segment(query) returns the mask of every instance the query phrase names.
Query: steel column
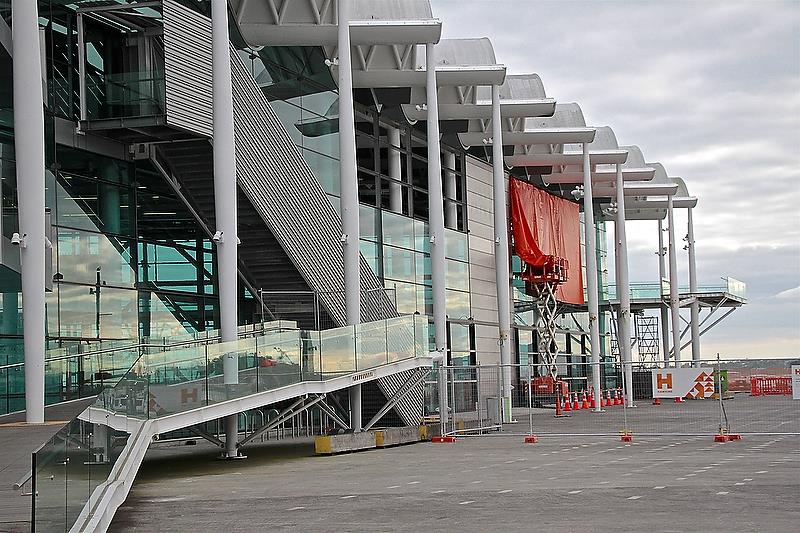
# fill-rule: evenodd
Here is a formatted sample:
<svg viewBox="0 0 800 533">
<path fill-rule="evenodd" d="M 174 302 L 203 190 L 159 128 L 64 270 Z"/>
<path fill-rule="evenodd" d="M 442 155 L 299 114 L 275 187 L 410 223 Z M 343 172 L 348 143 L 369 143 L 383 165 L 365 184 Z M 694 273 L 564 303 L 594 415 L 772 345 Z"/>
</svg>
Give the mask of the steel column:
<svg viewBox="0 0 800 533">
<path fill-rule="evenodd" d="M 496 284 L 497 290 L 500 357 L 502 369 L 503 418 L 506 423 L 511 421 L 512 406 L 511 391 L 512 387 L 511 348 L 511 304 L 509 267 L 510 269 L 507 211 L 506 182 L 504 170 L 502 127 L 499 85 L 492 85 L 492 158 L 493 180 L 493 198 Z"/>
<path fill-rule="evenodd" d="M 599 296 L 596 247 L 596 230 L 594 216 L 590 157 L 588 143 L 584 142 L 582 146 L 583 163 L 584 211 L 584 227 L 586 252 L 587 292 L 590 336 L 593 387 L 598 391 L 600 390 L 600 356 L 601 352 L 599 326 Z M 594 411 L 598 412 L 602 410 L 598 402 Z"/>
<path fill-rule="evenodd" d="M 349 387 L 348 392 L 350 407 L 350 426 L 354 433 L 361 432 L 362 430 L 362 405 L 361 384 Z"/>
<path fill-rule="evenodd" d="M 660 218 L 658 221 L 658 250 L 657 254 L 659 257 L 659 300 L 662 302 L 659 308 L 661 325 L 661 333 L 663 348 L 663 361 L 666 368 L 670 358 L 669 310 L 663 303 L 663 281 L 666 276 L 666 256 L 667 250 L 664 244 L 663 233 L 664 235 L 663 222 Z"/>
<path fill-rule="evenodd" d="M 403 189 L 401 184 L 402 176 L 401 156 L 400 147 L 400 129 L 391 126 L 387 127 L 389 147 L 388 150 L 388 170 L 391 180 L 389 186 L 390 206 L 390 210 L 395 213 L 402 213 L 403 209 Z"/>
<path fill-rule="evenodd" d="M 434 321 L 436 351 L 440 352 L 446 356 L 447 348 L 446 322 L 445 259 L 443 197 L 438 111 L 438 100 L 436 74 L 435 44 L 427 43 L 426 48 L 427 143 L 428 173 L 429 226 L 430 231 L 431 265 Z"/>
<path fill-rule="evenodd" d="M 693 218 L 693 209 L 689 207 L 687 211 L 688 223 L 687 242 L 689 266 L 689 285 L 690 293 L 696 295 L 698 291 L 696 265 L 695 244 Z M 700 365 L 701 353 L 699 329 L 699 323 L 700 319 L 699 315 L 700 305 L 696 297 L 690 306 L 691 318 L 690 322 L 691 330 L 692 359 L 696 367 Z"/>
<path fill-rule="evenodd" d="M 361 297 L 359 227 L 359 207 L 356 156 L 355 122 L 353 98 L 351 52 L 349 24 L 353 0 L 338 0 L 338 45 L 339 119 L 340 167 L 340 201 L 343 233 L 342 240 L 344 256 L 344 273 L 347 325 L 355 325 L 361 323 Z M 360 431 L 361 411 L 361 384 L 350 387 L 349 394 L 353 415 L 358 425 L 350 424 L 354 431 Z"/>
<path fill-rule="evenodd" d="M 617 318 L 618 324 L 617 339 L 624 368 L 625 382 L 625 400 L 628 406 L 634 406 L 633 395 L 632 366 L 630 319 L 630 290 L 628 256 L 626 233 L 624 185 L 621 164 L 616 164 L 616 197 L 617 209 L 615 227 L 617 258 L 616 285 L 620 306 Z"/>
<path fill-rule="evenodd" d="M 680 340 L 679 290 L 678 282 L 677 261 L 677 253 L 675 241 L 674 214 L 674 195 L 669 195 L 667 209 L 668 225 L 669 261 L 669 271 L 670 291 L 669 296 L 671 316 L 671 323 L 673 354 L 676 368 L 680 366 L 680 353 L 681 349 Z"/>
<path fill-rule="evenodd" d="M 212 0 L 212 64 L 214 189 L 219 294 L 220 306 L 220 335 L 223 342 L 237 341 L 238 311 L 238 260 L 236 159 L 230 62 L 230 44 L 228 32 L 227 0 Z M 226 445 L 225 457 L 237 457 L 238 415 L 230 415 L 225 420 Z M 238 357 L 235 351 L 225 354 L 223 362 L 223 378 L 226 385 L 238 384 Z"/>
<path fill-rule="evenodd" d="M 45 175 L 44 152 L 44 119 L 39 30 L 37 3 L 29 0 L 12 0 L 13 84 L 16 169 L 20 245 L 25 377 L 26 419 L 27 423 L 44 423 L 44 360 L 45 338 Z"/>
</svg>

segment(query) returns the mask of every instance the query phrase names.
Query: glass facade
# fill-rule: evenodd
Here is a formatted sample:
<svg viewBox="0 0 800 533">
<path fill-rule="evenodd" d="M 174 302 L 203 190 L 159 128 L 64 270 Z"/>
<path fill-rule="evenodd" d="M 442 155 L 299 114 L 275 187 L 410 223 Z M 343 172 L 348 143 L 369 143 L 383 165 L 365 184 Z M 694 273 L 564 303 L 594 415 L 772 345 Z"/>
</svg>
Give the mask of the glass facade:
<svg viewBox="0 0 800 533">
<path fill-rule="evenodd" d="M 371 100 L 370 93 L 356 90 L 355 94 L 357 166 L 360 204 L 360 244 L 361 252 L 388 289 L 395 289 L 398 312 L 432 315 L 430 249 L 428 225 L 427 164 L 425 134 L 421 129 L 382 115 Z M 266 47 L 256 52 L 241 45 L 239 53 L 304 158 L 337 209 L 339 204 L 338 91 L 320 47 Z M 447 214 L 446 247 L 446 292 L 448 316 L 454 320 L 470 318 L 470 299 L 465 180 L 465 152 L 444 146 L 443 161 L 443 187 L 447 192 L 444 208 Z M 399 161 L 399 172 L 389 163 L 393 156 Z M 393 133 L 399 140 L 399 144 L 390 138 Z"/>
<path fill-rule="evenodd" d="M 45 35 L 45 99 L 47 226 L 53 247 L 50 253 L 46 312 L 48 348 L 147 337 L 167 337 L 219 327 L 215 247 L 182 200 L 148 159 L 125 158 L 126 152 L 101 148 L 81 149 L 56 143 L 56 122 L 73 124 L 83 115 L 93 121 L 164 116 L 165 106 L 163 39 L 157 30 L 162 18 L 158 7 L 136 8 L 138 24 L 156 31 L 127 31 L 106 20 L 84 16 L 86 103 L 82 107 L 76 9 L 93 2 L 40 0 L 40 23 Z M 399 313 L 432 315 L 430 240 L 428 225 L 427 150 L 424 123 L 410 126 L 395 106 L 379 106 L 376 92 L 355 90 L 357 177 L 360 190 L 360 251 L 387 288 L 394 290 Z M 320 47 L 265 47 L 255 51 L 246 47 L 231 24 L 233 44 L 335 208 L 339 205 L 338 89 Z M 0 398 L 6 398 L 0 413 L 22 409 L 22 367 L 8 367 L 22 361 L 22 319 L 18 251 L 6 245 L 17 228 L 16 181 L 14 163 L 11 57 L 0 46 L 0 200 L 4 254 L 0 266 Z M 450 358 L 455 365 L 476 363 L 475 334 L 471 299 L 466 154 L 460 146 L 442 146 L 446 263 L 445 270 Z M 515 316 L 518 361 L 524 364 L 537 349 L 534 311 L 522 308 Z M 579 314 L 563 318 L 558 342 L 561 350 L 579 354 L 586 353 L 586 342 L 578 330 L 585 318 Z M 253 298 L 242 288 L 240 320 L 248 323 L 256 312 Z M 606 264 L 604 225 L 598 224 L 598 265 Z M 180 0 L 182 4 L 208 15 L 208 2 Z M 10 21 L 10 1 L 0 0 L 0 16 Z M 515 305 L 531 300 L 515 289 Z M 488 161 L 486 150 L 478 149 L 471 155 Z M 60 383 L 47 385 L 57 400 Z M 608 285 L 600 265 L 601 287 Z"/>
</svg>

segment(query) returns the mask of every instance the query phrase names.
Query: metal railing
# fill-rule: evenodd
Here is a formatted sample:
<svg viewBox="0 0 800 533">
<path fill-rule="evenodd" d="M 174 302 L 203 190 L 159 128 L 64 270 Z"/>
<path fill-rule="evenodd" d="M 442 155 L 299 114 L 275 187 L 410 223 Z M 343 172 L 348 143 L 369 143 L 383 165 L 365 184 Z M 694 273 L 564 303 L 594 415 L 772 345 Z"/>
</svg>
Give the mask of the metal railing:
<svg viewBox="0 0 800 533">
<path fill-rule="evenodd" d="M 720 293 L 729 294 L 741 298 L 746 298 L 746 283 L 729 277 L 721 277 L 722 283 L 703 285 L 698 286 L 697 294 L 708 293 Z M 634 282 L 630 284 L 630 295 L 632 299 L 657 299 L 669 294 L 669 283 L 664 283 L 660 284 L 657 282 Z M 609 301 L 618 299 L 617 288 L 615 284 L 610 284 L 607 287 Z M 678 291 L 683 294 L 691 293 L 688 286 L 681 286 Z"/>
<path fill-rule="evenodd" d="M 625 433 L 636 435 L 714 435 L 724 433 L 777 435 L 782 434 L 800 435 L 800 400 L 793 400 L 789 380 L 793 364 L 800 372 L 800 359 L 716 359 L 687 364 L 677 369 L 661 364 L 647 366 L 631 364 L 631 383 L 626 382 L 625 367 L 619 363 L 603 363 L 599 367 L 590 363 L 570 363 L 567 376 L 562 372 L 556 381 L 551 381 L 539 365 L 511 365 L 512 383 L 512 425 L 501 421 L 505 418 L 499 413 L 502 372 L 502 365 L 434 368 L 426 383 L 426 413 L 429 421 L 439 422 L 439 415 L 444 412 L 446 433 L 456 435 L 492 434 L 528 435 L 615 436 Z M 447 374 L 448 405 L 445 410 L 438 404 L 439 372 Z M 598 369 L 601 375 L 601 391 L 591 390 L 592 373 Z M 665 383 L 669 379 L 674 389 L 658 389 L 658 379 Z M 687 392 L 680 391 L 679 381 L 689 379 Z M 764 387 L 773 387 L 764 394 Z M 663 397 L 655 399 L 654 392 Z"/>
<path fill-rule="evenodd" d="M 80 416 L 69 423 L 34 453 L 32 458 L 33 526 L 34 531 L 68 531 L 88 505 L 89 510 L 96 503 L 91 500 L 97 488 L 109 478 L 130 439 L 139 439 L 142 426 L 150 420 L 303 382 L 328 380 L 395 362 L 428 355 L 428 320 L 426 316 L 407 316 L 323 331 L 293 330 L 269 332 L 231 342 L 200 345 L 141 355 L 114 387 L 104 390 L 90 409 L 100 409 L 126 421 L 126 430 L 113 429 L 105 424 L 89 422 Z M 238 385 L 225 384 L 223 378 L 223 358 L 235 357 L 238 361 Z M 292 432 L 301 427 L 309 431 L 310 422 L 291 426 Z M 318 424 L 326 424 L 323 417 Z"/>
</svg>

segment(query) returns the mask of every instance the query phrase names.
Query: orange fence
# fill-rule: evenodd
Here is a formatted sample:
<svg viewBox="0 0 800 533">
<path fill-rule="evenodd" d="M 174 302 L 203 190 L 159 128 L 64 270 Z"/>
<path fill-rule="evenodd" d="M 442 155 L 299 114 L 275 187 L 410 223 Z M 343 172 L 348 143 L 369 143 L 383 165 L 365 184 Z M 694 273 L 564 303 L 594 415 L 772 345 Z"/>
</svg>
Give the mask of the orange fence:
<svg viewBox="0 0 800 533">
<path fill-rule="evenodd" d="M 751 396 L 757 396 L 780 395 L 792 395 L 791 384 L 791 377 L 759 376 L 751 378 Z"/>
</svg>

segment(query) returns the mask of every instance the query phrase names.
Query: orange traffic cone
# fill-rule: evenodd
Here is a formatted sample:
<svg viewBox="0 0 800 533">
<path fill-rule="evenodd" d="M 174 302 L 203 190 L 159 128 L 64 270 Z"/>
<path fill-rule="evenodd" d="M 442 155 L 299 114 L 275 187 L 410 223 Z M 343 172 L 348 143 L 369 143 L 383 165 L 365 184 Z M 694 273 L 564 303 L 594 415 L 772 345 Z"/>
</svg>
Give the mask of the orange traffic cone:
<svg viewBox="0 0 800 533">
<path fill-rule="evenodd" d="M 619 392 L 619 389 L 615 389 L 614 400 L 614 405 L 622 405 L 622 401 L 621 396 Z"/>
<path fill-rule="evenodd" d="M 597 407 L 596 399 L 594 393 L 594 388 L 590 389 L 589 397 L 589 401 L 591 409 L 596 409 Z"/>
<path fill-rule="evenodd" d="M 577 391 L 573 393 L 573 402 L 572 407 L 574 411 L 580 410 L 581 408 L 578 398 L 578 394 Z"/>
<path fill-rule="evenodd" d="M 572 411 L 570 403 L 570 396 L 571 395 L 567 394 L 565 399 L 563 411 L 568 412 Z"/>
<path fill-rule="evenodd" d="M 581 404 L 581 408 L 584 409 L 589 409 L 589 403 L 586 390 L 584 389 L 583 391 Z"/>
<path fill-rule="evenodd" d="M 655 405 L 661 405 L 661 401 L 660 398 L 656 398 L 658 397 L 654 398 L 652 404 Z"/>
</svg>

